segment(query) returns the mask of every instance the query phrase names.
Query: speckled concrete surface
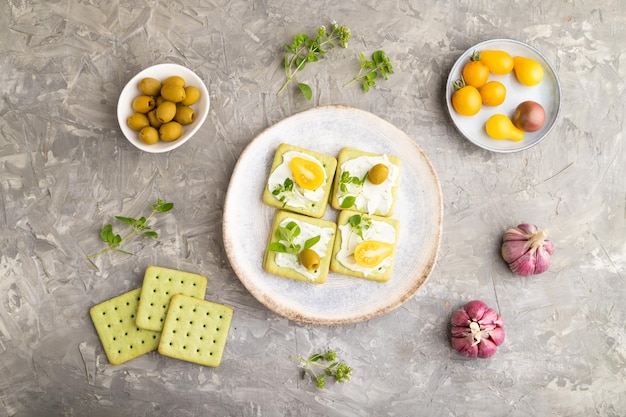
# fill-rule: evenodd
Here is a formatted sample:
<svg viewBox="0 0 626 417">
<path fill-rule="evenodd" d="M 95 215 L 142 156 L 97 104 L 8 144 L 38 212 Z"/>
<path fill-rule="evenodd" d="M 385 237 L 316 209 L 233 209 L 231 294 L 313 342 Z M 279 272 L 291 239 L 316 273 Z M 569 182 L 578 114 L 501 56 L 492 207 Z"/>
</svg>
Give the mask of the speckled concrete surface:
<svg viewBox="0 0 626 417">
<path fill-rule="evenodd" d="M 626 57 L 626 3 L 618 1 L 510 1 L 468 2 L 378 0 L 327 2 L 218 0 L 188 1 L 9 0 L 0 6 L 0 370 L 0 416 L 610 416 L 626 415 L 626 240 L 626 155 L 624 144 Z M 246 144 L 266 127 L 297 112 L 325 104 L 350 105 L 370 112 L 400 127 L 426 151 L 438 173 L 444 197 L 443 238 L 436 267 L 425 287 L 402 307 L 372 321 L 335 327 L 301 325 L 273 314 L 251 297 L 231 270 L 224 252 L 221 233 L 222 206 L 231 171 Z M 563 91 L 562 111 L 556 127 L 542 144 L 521 153 L 502 155 L 481 150 L 462 138 L 451 124 L 442 95 L 447 74 L 457 57 L 474 43 L 493 38 L 515 38 L 540 49 L 556 67 Z M 221 367 L 207 368 L 151 354 L 116 367 L 109 365 L 88 315 L 90 306 L 139 286 L 146 267 L 153 264 L 205 274 L 209 280 L 206 299 L 234 306 L 235 314 Z M 183 64 L 199 74 L 211 91 L 212 111 L 196 138 L 173 152 L 158 155 L 142 153 L 122 137 L 115 116 L 117 98 L 126 81 L 146 66 L 165 62 Z M 354 35 L 347 49 L 335 49 L 324 62 L 308 68 L 301 79 L 314 86 L 313 100 L 307 101 L 293 91 L 275 96 L 284 79 L 281 49 L 297 32 L 310 32 L 334 20 L 347 25 Z M 475 297 L 497 308 L 506 321 L 507 339 L 496 355 L 488 360 L 466 360 L 449 348 L 447 323 L 454 310 Z M 512 275 L 497 253 L 502 231 L 524 220 L 547 227 L 557 248 L 550 271 L 524 280 Z M 116 215 L 139 216 L 159 197 L 175 203 L 174 211 L 158 218 L 159 241 L 138 239 L 129 246 L 135 256 L 109 255 L 96 259 L 96 268 L 84 258 L 102 247 L 98 230 Z M 354 369 L 352 381 L 320 391 L 300 377 L 291 357 L 327 347 L 335 348 Z M 358 68 L 357 54 L 383 48 L 392 60 L 396 73 L 366 95 L 357 86 L 341 87 Z"/>
</svg>

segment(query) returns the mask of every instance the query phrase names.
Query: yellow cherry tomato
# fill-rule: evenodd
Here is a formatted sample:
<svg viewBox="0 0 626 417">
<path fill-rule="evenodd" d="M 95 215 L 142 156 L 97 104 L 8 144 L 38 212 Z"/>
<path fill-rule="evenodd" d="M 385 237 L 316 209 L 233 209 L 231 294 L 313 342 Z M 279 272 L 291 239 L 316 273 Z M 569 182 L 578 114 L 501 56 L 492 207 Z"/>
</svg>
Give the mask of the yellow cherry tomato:
<svg viewBox="0 0 626 417">
<path fill-rule="evenodd" d="M 544 70 L 540 63 L 530 58 L 520 56 L 516 56 L 513 58 L 514 62 L 514 72 L 516 77 L 520 83 L 526 86 L 534 86 L 540 83 L 544 75 Z"/>
<path fill-rule="evenodd" d="M 393 245 L 389 243 L 372 240 L 366 240 L 357 245 L 354 251 L 355 260 L 358 265 L 369 268 L 372 268 L 381 263 L 386 258 L 392 254 L 393 250 Z"/>
<path fill-rule="evenodd" d="M 313 161 L 299 157 L 293 157 L 290 162 L 289 165 L 295 180 L 298 185 L 307 190 L 314 190 L 320 187 L 324 182 L 324 171 L 321 165 Z"/>
<path fill-rule="evenodd" d="M 452 105 L 456 112 L 464 116 L 472 116 L 476 114 L 480 111 L 482 104 L 482 98 L 477 88 L 465 84 L 464 80 L 459 80 L 454 83 L 455 92 L 453 94 L 451 99 Z"/>
<path fill-rule="evenodd" d="M 506 87 L 501 82 L 494 80 L 488 82 L 479 89 L 483 105 L 492 106 L 497 106 L 503 103 L 506 97 Z"/>
<path fill-rule="evenodd" d="M 489 69 L 484 63 L 480 61 L 480 55 L 478 52 L 474 52 L 470 58 L 470 62 L 465 65 L 462 71 L 462 76 L 466 84 L 474 87 L 479 88 L 486 83 L 489 77 Z"/>
<path fill-rule="evenodd" d="M 485 127 L 486 132 L 491 138 L 499 140 L 510 139 L 510 140 L 519 141 L 524 138 L 524 131 L 521 130 L 514 126 L 513 122 L 506 116 L 502 114 L 493 114 L 487 121 Z"/>
<path fill-rule="evenodd" d="M 491 73 L 497 75 L 504 75 L 509 73 L 513 70 L 514 64 L 513 58 L 508 52 L 499 50 L 484 50 L 480 52 L 480 61 L 484 63 L 488 68 Z"/>
</svg>

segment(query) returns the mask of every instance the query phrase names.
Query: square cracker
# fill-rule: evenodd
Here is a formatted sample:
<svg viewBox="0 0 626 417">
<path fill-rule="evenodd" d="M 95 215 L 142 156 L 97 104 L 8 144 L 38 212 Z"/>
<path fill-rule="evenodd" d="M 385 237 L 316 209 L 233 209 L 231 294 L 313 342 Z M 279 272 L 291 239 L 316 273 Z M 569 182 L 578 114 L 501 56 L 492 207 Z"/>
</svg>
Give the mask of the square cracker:
<svg viewBox="0 0 626 417">
<path fill-rule="evenodd" d="M 396 156 L 367 152 L 351 148 L 342 148 L 338 156 L 338 160 L 337 171 L 334 179 L 333 192 L 330 201 L 332 207 L 337 210 L 349 209 L 365 213 L 388 217 L 392 216 L 394 212 L 396 203 L 401 171 L 401 159 Z M 394 179 L 389 178 L 381 184 L 374 186 L 367 178 L 365 186 L 361 185 L 360 191 L 356 194 L 348 194 L 347 197 L 351 197 L 356 199 L 354 204 L 349 207 L 342 207 L 346 197 L 341 190 L 341 181 L 344 174 L 344 164 L 349 161 L 354 160 L 361 157 L 374 159 L 373 164 L 382 163 L 390 168 L 397 171 L 397 177 Z M 380 208 L 376 208 L 373 212 L 369 213 L 366 206 L 355 206 L 358 204 L 366 204 L 370 199 L 369 192 L 380 192 L 382 186 L 391 201 L 389 210 L 382 212 Z M 356 177 L 361 179 L 367 175 L 371 166 L 367 167 L 362 167 L 364 172 L 348 172 L 349 177 Z"/>
<path fill-rule="evenodd" d="M 183 294 L 200 299 L 204 299 L 207 285 L 207 278 L 201 275 L 177 270 L 154 266 L 149 266 L 145 272 L 140 299 L 137 312 L 137 326 L 143 329 L 157 331 L 161 331 L 171 297 L 175 294 Z"/>
<path fill-rule="evenodd" d="M 109 362 L 114 366 L 125 362 L 157 349 L 160 339 L 160 332 L 139 329 L 135 321 L 138 303 L 140 299 L 141 287 L 96 305 L 90 309 L 90 315 L 95 327 Z"/>
<path fill-rule="evenodd" d="M 335 157 L 292 145 L 282 143 L 277 148 L 274 157 L 264 189 L 263 198 L 263 202 L 272 207 L 283 209 L 317 218 L 323 217 L 326 211 L 328 205 L 335 172 L 337 165 L 337 160 Z M 303 207 L 297 206 L 291 206 L 288 201 L 284 202 L 280 200 L 279 196 L 273 194 L 273 190 L 269 190 L 268 180 L 272 173 L 284 163 L 284 154 L 290 151 L 294 151 L 299 152 L 314 158 L 323 166 L 326 177 L 326 183 L 322 186 L 323 192 L 319 200 L 315 201 L 311 201 Z M 293 187 L 300 187 L 296 184 L 294 179 L 290 177 L 293 182 Z"/>
<path fill-rule="evenodd" d="M 176 293 L 171 299 L 158 349 L 160 354 L 170 357 L 206 366 L 216 367 L 220 365 L 229 331 L 233 313 L 232 308 L 219 304 Z"/>
<path fill-rule="evenodd" d="M 338 228 L 335 239 L 330 267 L 330 271 L 340 274 L 347 275 L 379 282 L 388 282 L 391 278 L 396 254 L 396 250 L 400 228 L 400 224 L 398 220 L 392 218 L 370 215 L 350 210 L 345 210 L 340 212 L 337 222 Z M 352 269 L 349 265 L 345 265 L 336 257 L 344 243 L 344 234 L 342 230 L 344 227 L 350 224 L 350 220 L 355 214 L 372 222 L 368 229 L 362 232 L 365 240 L 384 240 L 374 232 L 379 229 L 374 222 L 385 223 L 390 226 L 395 230 L 395 242 L 387 242 L 393 244 L 393 251 L 387 264 L 379 266 L 365 271 Z M 353 232 L 348 232 L 349 239 L 356 239 L 357 235 Z"/>
<path fill-rule="evenodd" d="M 268 241 L 264 257 L 263 266 L 266 271 L 272 274 L 292 279 L 318 284 L 326 283 L 332 253 L 332 249 L 335 238 L 336 228 L 336 224 L 331 221 L 323 219 L 317 219 L 282 210 L 278 210 L 275 214 Z M 326 244 L 321 240 L 311 248 L 320 256 L 320 264 L 317 270 L 317 274 L 310 273 L 314 276 L 308 276 L 295 269 L 281 266 L 276 263 L 276 259 L 277 253 L 269 250 L 269 245 L 274 242 L 278 242 L 279 238 L 276 232 L 277 228 L 285 221 L 290 219 L 300 223 L 307 223 L 314 227 L 328 229 L 332 229 L 332 235 Z M 299 255 L 288 255 L 296 257 Z"/>
</svg>

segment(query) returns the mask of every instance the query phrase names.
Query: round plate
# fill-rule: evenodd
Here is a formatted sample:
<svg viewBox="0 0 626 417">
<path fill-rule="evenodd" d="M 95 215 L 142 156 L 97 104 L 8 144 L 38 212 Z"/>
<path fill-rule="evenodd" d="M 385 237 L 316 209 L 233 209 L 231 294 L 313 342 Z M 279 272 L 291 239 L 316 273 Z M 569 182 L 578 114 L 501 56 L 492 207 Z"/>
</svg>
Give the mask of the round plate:
<svg viewBox="0 0 626 417">
<path fill-rule="evenodd" d="M 558 77 L 554 69 L 547 59 L 536 49 L 531 46 L 519 41 L 506 39 L 495 39 L 486 41 L 473 46 L 460 56 L 454 65 L 449 75 L 446 86 L 446 100 L 449 113 L 456 127 L 462 135 L 481 148 L 496 152 L 507 153 L 525 150 L 535 145 L 545 138 L 554 126 L 557 120 L 561 103 L 561 92 Z M 513 72 L 503 76 L 490 74 L 489 80 L 497 80 L 503 83 L 507 89 L 507 95 L 503 104 L 495 107 L 483 106 L 477 115 L 471 116 L 461 116 L 452 107 L 451 98 L 454 92 L 453 82 L 461 78 L 462 69 L 476 50 L 503 50 L 514 56 L 522 56 L 534 59 L 544 67 L 544 78 L 537 86 L 529 87 L 523 85 L 518 82 Z M 543 106 L 546 113 L 546 119 L 543 127 L 535 132 L 525 132 L 524 139 L 520 141 L 504 140 L 496 140 L 491 138 L 486 134 L 484 126 L 488 118 L 494 114 L 499 113 L 512 117 L 515 109 L 520 103 L 527 100 L 535 101 Z"/>
<path fill-rule="evenodd" d="M 312 109 L 287 118 L 262 132 L 244 150 L 236 165 L 226 194 L 223 223 L 223 234 L 226 252 L 233 269 L 243 284 L 254 297 L 272 311 L 291 320 L 315 324 L 333 325 L 363 321 L 388 312 L 401 305 L 413 296 L 426 281 L 435 264 L 441 235 L 443 209 L 441 190 L 435 171 L 422 149 L 407 135 L 389 123 L 369 113 L 349 107 L 329 106 Z M 293 280 L 269 274 L 261 267 L 275 210 L 261 201 L 276 147 L 284 142 L 337 157 L 341 148 L 350 147 L 365 151 L 399 156 L 403 162 L 394 218 L 400 221 L 401 227 L 392 278 L 386 284 L 330 273 L 326 283 L 320 285 Z M 324 218 L 335 221 L 338 213 L 329 206 Z"/>
<path fill-rule="evenodd" d="M 122 91 L 118 100 L 117 112 L 118 122 L 121 129 L 126 138 L 135 146 L 144 151 L 152 153 L 160 153 L 172 150 L 182 145 L 194 135 L 204 122 L 208 114 L 210 102 L 209 92 L 201 78 L 188 68 L 175 64 L 158 64 L 145 69 L 134 76 L 126 85 Z M 153 145 L 148 145 L 139 140 L 139 133 L 129 128 L 127 124 L 128 117 L 133 113 L 132 102 L 135 97 L 142 94 L 138 87 L 140 80 L 146 77 L 151 77 L 161 81 L 168 77 L 175 75 L 183 77 L 187 85 L 197 87 L 200 91 L 200 99 L 192 107 L 195 112 L 195 119 L 193 123 L 182 127 L 183 131 L 181 138 L 171 142 L 159 141 Z"/>
</svg>

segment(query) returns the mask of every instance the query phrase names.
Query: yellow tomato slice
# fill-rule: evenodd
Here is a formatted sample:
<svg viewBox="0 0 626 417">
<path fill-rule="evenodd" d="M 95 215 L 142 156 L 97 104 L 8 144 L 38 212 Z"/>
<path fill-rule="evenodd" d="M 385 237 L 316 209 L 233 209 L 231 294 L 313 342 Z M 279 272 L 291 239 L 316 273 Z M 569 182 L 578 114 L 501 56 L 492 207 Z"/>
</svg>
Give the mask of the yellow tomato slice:
<svg viewBox="0 0 626 417">
<path fill-rule="evenodd" d="M 320 187 L 324 182 L 324 169 L 318 164 L 313 161 L 299 157 L 293 157 L 289 164 L 296 183 L 303 188 L 309 190 L 314 190 Z"/>
<path fill-rule="evenodd" d="M 392 254 L 393 250 L 393 245 L 388 243 L 372 240 L 366 240 L 357 245 L 354 251 L 355 260 L 358 265 L 369 268 L 372 268 L 381 263 L 386 258 Z"/>
</svg>

